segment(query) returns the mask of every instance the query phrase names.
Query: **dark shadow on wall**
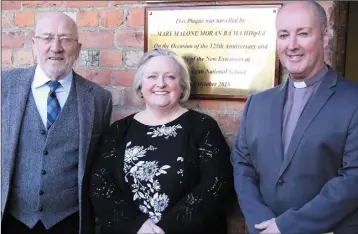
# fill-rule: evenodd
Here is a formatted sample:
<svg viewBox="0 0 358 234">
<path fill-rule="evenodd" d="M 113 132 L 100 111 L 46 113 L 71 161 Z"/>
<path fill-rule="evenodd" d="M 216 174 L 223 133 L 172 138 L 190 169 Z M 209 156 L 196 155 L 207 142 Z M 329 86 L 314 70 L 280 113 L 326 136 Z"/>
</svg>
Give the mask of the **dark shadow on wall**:
<svg viewBox="0 0 358 234">
<path fill-rule="evenodd" d="M 346 77 L 357 82 L 358 82 L 358 73 L 357 64 L 356 66 L 358 59 L 358 43 L 357 45 L 358 39 L 358 2 L 350 1 L 349 4 L 348 13 L 347 36 L 346 52 L 345 71 L 345 77 Z"/>
</svg>

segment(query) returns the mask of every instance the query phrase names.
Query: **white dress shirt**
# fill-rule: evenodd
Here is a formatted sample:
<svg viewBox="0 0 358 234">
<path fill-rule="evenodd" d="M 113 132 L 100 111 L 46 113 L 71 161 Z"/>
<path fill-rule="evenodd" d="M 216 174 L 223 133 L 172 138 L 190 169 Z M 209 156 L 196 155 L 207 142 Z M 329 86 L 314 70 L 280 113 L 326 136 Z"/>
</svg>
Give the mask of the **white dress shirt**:
<svg viewBox="0 0 358 234">
<path fill-rule="evenodd" d="M 34 78 L 31 87 L 32 92 L 35 102 L 43 123 L 46 129 L 47 117 L 47 100 L 50 89 L 46 83 L 51 80 L 44 72 L 42 68 L 38 65 L 36 68 Z M 72 70 L 62 79 L 57 81 L 59 81 L 61 85 L 56 89 L 56 95 L 60 105 L 62 109 L 69 95 L 72 83 L 73 77 Z"/>
</svg>

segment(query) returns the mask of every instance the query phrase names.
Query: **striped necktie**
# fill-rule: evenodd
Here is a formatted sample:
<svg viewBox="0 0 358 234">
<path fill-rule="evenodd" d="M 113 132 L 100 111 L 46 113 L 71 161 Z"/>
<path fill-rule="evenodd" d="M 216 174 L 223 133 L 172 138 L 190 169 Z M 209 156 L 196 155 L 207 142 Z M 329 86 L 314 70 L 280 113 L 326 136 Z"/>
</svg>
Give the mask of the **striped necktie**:
<svg viewBox="0 0 358 234">
<path fill-rule="evenodd" d="M 61 85 L 58 81 L 50 81 L 46 84 L 49 86 L 50 90 L 47 101 L 47 130 L 51 129 L 50 128 L 57 118 L 60 112 L 61 108 L 55 92 L 57 88 Z"/>
</svg>

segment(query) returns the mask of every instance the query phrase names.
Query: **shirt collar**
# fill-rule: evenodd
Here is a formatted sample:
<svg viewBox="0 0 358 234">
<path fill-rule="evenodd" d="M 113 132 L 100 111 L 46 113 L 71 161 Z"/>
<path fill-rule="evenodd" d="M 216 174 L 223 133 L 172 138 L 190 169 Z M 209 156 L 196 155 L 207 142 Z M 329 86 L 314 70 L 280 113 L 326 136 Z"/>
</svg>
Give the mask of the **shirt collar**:
<svg viewBox="0 0 358 234">
<path fill-rule="evenodd" d="M 44 86 L 48 81 L 52 81 L 51 80 L 45 73 L 40 65 L 37 65 L 35 72 L 34 78 L 32 84 L 32 88 L 36 89 L 37 88 Z M 73 76 L 72 69 L 63 79 L 59 80 L 57 81 L 59 81 L 61 85 L 59 88 L 63 88 L 67 93 L 69 93 L 71 86 L 73 78 Z"/>
<path fill-rule="evenodd" d="M 305 88 L 313 85 L 317 83 L 322 80 L 322 79 L 326 74 L 328 72 L 328 68 L 327 65 L 324 65 L 322 69 L 316 74 L 312 77 L 303 81 L 293 81 L 290 75 L 290 83 L 294 86 L 292 87 L 299 88 Z"/>
</svg>

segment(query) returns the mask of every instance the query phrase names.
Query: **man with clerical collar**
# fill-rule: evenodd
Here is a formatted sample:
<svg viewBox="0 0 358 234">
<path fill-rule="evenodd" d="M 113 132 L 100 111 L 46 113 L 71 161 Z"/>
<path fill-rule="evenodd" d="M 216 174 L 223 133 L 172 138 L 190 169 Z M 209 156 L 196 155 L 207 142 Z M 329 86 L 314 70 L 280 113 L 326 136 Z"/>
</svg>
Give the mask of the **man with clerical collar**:
<svg viewBox="0 0 358 234">
<path fill-rule="evenodd" d="M 302 1 L 285 3 L 277 14 L 276 24 L 277 36 L 277 50 L 281 64 L 289 73 L 289 79 L 283 84 L 271 89 L 251 95 L 247 101 L 232 154 L 231 159 L 234 170 L 235 187 L 241 209 L 245 218 L 249 233 L 282 233 L 286 234 L 311 233 L 324 233 L 351 234 L 358 233 L 358 84 L 348 80 L 338 74 L 324 62 L 324 50 L 328 44 L 327 18 L 324 9 L 315 1 Z"/>
<path fill-rule="evenodd" d="M 1 147 L 1 212 L 2 218 L 1 233 L 28 234 L 89 234 L 94 233 L 94 217 L 89 199 L 89 173 L 93 153 L 102 133 L 109 127 L 112 108 L 112 98 L 110 92 L 96 84 L 85 79 L 73 71 L 73 66 L 80 53 L 81 45 L 78 38 L 78 30 L 75 21 L 65 14 L 58 12 L 52 12 L 39 15 L 35 31 L 35 35 L 32 40 L 33 51 L 37 61 L 35 67 L 15 69 L 2 72 L 2 80 L 1 84 L 2 92 Z"/>
</svg>

